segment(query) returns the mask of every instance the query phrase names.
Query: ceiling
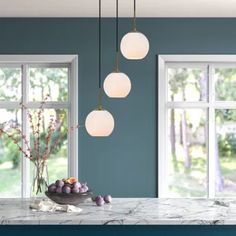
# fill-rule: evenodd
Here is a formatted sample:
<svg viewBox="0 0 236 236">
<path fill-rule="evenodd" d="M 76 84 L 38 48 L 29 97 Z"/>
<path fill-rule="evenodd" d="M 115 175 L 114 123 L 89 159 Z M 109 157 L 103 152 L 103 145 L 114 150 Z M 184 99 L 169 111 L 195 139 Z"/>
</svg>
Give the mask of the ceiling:
<svg viewBox="0 0 236 236">
<path fill-rule="evenodd" d="M 137 17 L 236 17 L 236 0 L 137 0 Z M 0 17 L 96 17 L 98 14 L 98 0 L 0 0 Z M 133 0 L 119 0 L 119 9 L 121 17 L 130 17 L 132 14 L 133 4 Z M 103 17 L 111 17 L 115 15 L 115 0 L 102 0 L 102 13 Z"/>
</svg>

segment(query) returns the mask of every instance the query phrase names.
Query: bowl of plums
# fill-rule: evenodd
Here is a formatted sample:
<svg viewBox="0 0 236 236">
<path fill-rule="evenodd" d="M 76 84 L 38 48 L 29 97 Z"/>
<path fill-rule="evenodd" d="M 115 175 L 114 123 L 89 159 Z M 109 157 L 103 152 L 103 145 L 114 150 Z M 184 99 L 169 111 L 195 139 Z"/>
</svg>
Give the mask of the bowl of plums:
<svg viewBox="0 0 236 236">
<path fill-rule="evenodd" d="M 69 204 L 70 205 L 75 205 L 75 206 L 86 201 L 87 199 L 92 197 L 92 193 L 88 186 L 87 187 L 87 183 L 81 183 L 74 177 L 64 179 L 60 180 L 56 180 L 55 183 L 49 184 L 48 189 L 45 193 L 46 196 L 53 201 L 59 204 L 65 205 Z"/>
</svg>

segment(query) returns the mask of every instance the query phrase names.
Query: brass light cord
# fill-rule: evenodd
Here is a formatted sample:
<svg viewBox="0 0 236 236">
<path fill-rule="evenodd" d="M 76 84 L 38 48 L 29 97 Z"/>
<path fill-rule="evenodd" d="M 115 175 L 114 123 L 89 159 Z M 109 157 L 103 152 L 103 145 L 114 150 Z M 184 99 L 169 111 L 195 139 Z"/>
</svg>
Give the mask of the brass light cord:
<svg viewBox="0 0 236 236">
<path fill-rule="evenodd" d="M 102 103 L 102 94 L 103 96 L 102 92 L 102 88 L 99 88 L 98 99 L 98 110 L 103 110 Z"/>
<path fill-rule="evenodd" d="M 116 55 L 116 66 L 115 70 L 118 74 L 119 70 L 119 53 L 117 50 Z"/>
<path fill-rule="evenodd" d="M 136 0 L 134 0 L 134 10 L 133 23 L 133 31 L 136 32 L 137 31 L 136 24 Z"/>
</svg>

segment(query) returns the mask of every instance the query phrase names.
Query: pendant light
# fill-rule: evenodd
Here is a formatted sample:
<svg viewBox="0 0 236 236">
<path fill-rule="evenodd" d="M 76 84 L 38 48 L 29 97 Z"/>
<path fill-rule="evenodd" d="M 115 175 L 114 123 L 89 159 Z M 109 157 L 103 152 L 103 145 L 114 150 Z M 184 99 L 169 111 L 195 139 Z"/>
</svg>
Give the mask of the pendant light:
<svg viewBox="0 0 236 236">
<path fill-rule="evenodd" d="M 98 108 L 89 113 L 86 118 L 85 125 L 88 134 L 94 137 L 103 137 L 108 136 L 113 132 L 114 126 L 114 119 L 111 113 L 106 110 L 103 109 L 102 104 L 102 98 L 101 77 L 101 0 L 99 0 L 99 77 L 99 83 L 98 104 Z"/>
<path fill-rule="evenodd" d="M 139 60 L 145 58 L 149 50 L 149 42 L 146 36 L 140 32 L 137 31 L 136 26 L 136 0 L 134 0 L 134 8 L 133 27 L 133 31 L 128 33 L 122 37 L 120 48 L 121 46 L 121 51 L 124 57 L 131 60 Z"/>
<path fill-rule="evenodd" d="M 131 89 L 131 83 L 129 78 L 126 74 L 119 71 L 119 53 L 118 39 L 119 35 L 118 31 L 119 27 L 118 22 L 118 0 L 116 0 L 116 67 L 115 71 L 111 73 L 105 78 L 103 86 L 104 86 L 104 90 L 108 97 L 115 98 L 122 98 L 127 97 Z"/>
</svg>

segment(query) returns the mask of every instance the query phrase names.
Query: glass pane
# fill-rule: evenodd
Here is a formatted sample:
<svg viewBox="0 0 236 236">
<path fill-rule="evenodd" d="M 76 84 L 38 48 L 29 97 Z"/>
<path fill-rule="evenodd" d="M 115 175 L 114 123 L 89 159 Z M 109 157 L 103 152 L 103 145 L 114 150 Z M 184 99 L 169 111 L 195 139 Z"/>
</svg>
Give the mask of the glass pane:
<svg viewBox="0 0 236 236">
<path fill-rule="evenodd" d="M 12 198 L 21 196 L 21 160 L 22 156 L 17 146 L 11 139 L 6 136 L 6 134 L 2 134 L 0 137 L 0 197 L 4 198 L 6 197 L 10 197 Z M 20 141 L 19 137 L 15 136 L 16 132 L 10 128 L 10 124 L 19 126 L 21 123 L 20 116 L 21 118 L 20 111 L 12 110 L 0 109 L 1 114 L 0 119 L 0 123 L 9 122 L 9 125 L 2 126 L 6 132 L 10 135 L 14 135 L 15 138 Z"/>
<path fill-rule="evenodd" d="M 216 67 L 214 76 L 215 82 L 215 88 L 216 100 L 225 101 L 235 101 L 236 99 L 236 68 L 217 68 Z"/>
<path fill-rule="evenodd" d="M 19 101 L 21 98 L 21 68 L 12 68 L 0 67 L 0 101 Z"/>
<path fill-rule="evenodd" d="M 43 114 L 40 119 L 39 134 L 40 132 L 40 154 L 44 154 L 46 150 L 46 138 L 49 132 L 48 129 L 51 119 L 57 119 L 61 121 L 56 125 L 55 132 L 52 133 L 48 146 L 48 150 L 50 150 L 50 154 L 48 160 L 48 165 L 49 183 L 54 182 L 55 180 L 64 178 L 68 177 L 68 134 L 67 130 L 68 126 L 68 117 L 67 110 L 44 109 Z M 37 130 L 38 118 L 38 114 L 39 110 L 29 110 L 33 117 L 33 122 L 34 130 L 38 131 Z M 33 135 L 31 129 L 31 146 L 33 146 L 34 140 Z M 31 181 L 33 177 L 33 170 L 33 166 L 31 163 Z"/>
<path fill-rule="evenodd" d="M 168 141 L 168 176 L 167 180 L 168 190 L 167 197 L 203 197 L 207 195 L 207 149 L 206 144 L 207 134 L 206 111 L 199 109 L 172 109 L 168 111 Z"/>
<path fill-rule="evenodd" d="M 31 68 L 29 69 L 30 81 L 29 100 L 32 101 L 41 101 L 45 99 L 48 93 L 49 95 L 49 101 L 67 101 L 68 99 L 68 68 Z"/>
<path fill-rule="evenodd" d="M 206 101 L 207 99 L 207 78 L 204 72 L 205 71 L 201 69 L 187 68 L 168 68 L 168 101 Z"/>
<path fill-rule="evenodd" d="M 215 183 L 217 197 L 236 197 L 236 110 L 232 109 L 217 109 L 215 113 L 216 123 L 216 134 L 217 138 L 216 153 L 215 157 L 216 159 L 216 170 L 215 168 L 216 185 Z"/>
</svg>

